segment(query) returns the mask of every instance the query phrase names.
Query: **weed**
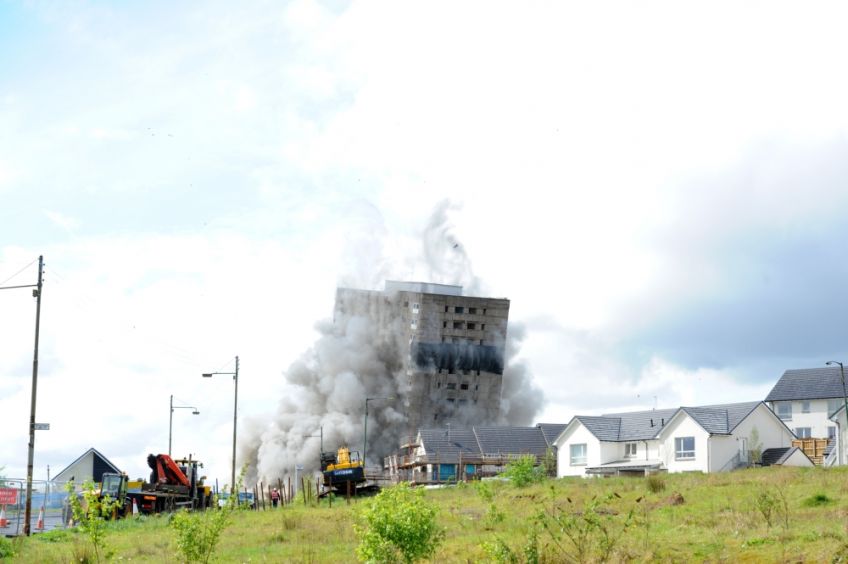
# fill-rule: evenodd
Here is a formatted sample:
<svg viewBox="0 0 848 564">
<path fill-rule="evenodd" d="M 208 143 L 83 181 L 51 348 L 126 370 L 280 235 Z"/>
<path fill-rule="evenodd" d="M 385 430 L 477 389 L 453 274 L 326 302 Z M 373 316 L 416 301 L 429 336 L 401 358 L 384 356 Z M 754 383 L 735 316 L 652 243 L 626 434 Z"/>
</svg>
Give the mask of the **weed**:
<svg viewBox="0 0 848 564">
<path fill-rule="evenodd" d="M 518 557 L 510 547 L 506 543 L 503 539 L 496 537 L 494 541 L 483 543 L 482 547 L 484 551 L 491 560 L 498 564 L 518 564 L 519 560 Z"/>
<path fill-rule="evenodd" d="M 817 507 L 832 504 L 833 500 L 823 493 L 817 493 L 812 496 L 804 500 L 803 505 L 807 507 Z"/>
<path fill-rule="evenodd" d="M 654 474 L 647 476 L 646 481 L 648 490 L 652 493 L 658 493 L 664 491 L 666 487 L 666 483 L 665 479 L 661 475 Z"/>
<path fill-rule="evenodd" d="M 12 558 L 15 554 L 15 548 L 12 542 L 8 539 L 4 537 L 0 537 L 0 558 Z"/>
<path fill-rule="evenodd" d="M 553 514 L 540 511 L 535 520 L 548 535 L 559 558 L 573 559 L 579 562 L 595 559 L 602 561 L 608 561 L 621 537 L 631 525 L 634 511 L 629 512 L 622 520 L 616 512 L 604 507 L 603 503 L 609 502 L 618 495 L 613 493 L 599 498 L 595 497 L 585 504 L 581 512 L 568 512 L 557 509 Z"/>
</svg>

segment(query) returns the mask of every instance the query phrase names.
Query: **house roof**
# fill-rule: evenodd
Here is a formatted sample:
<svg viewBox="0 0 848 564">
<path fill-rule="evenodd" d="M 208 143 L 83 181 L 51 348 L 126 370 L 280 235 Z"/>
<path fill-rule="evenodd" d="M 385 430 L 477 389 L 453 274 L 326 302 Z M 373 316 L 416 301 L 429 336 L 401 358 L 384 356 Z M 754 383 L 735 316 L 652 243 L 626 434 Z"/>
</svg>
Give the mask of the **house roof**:
<svg viewBox="0 0 848 564">
<path fill-rule="evenodd" d="M 757 401 L 718 405 L 690 407 L 610 414 L 599 416 L 576 416 L 575 418 L 600 441 L 619 442 L 646 440 L 655 438 L 675 416 L 682 412 L 688 415 L 710 434 L 728 434 L 762 402 Z"/>
<path fill-rule="evenodd" d="M 481 453 L 486 454 L 533 454 L 542 458 L 546 453 L 548 446 L 540 427 L 509 427 L 501 426 L 499 427 L 475 427 L 474 430 L 477 437 Z"/>
<path fill-rule="evenodd" d="M 778 465 L 784 464 L 796 451 L 801 452 L 805 457 L 809 458 L 803 450 L 796 447 L 782 447 L 767 449 L 762 452 L 761 460 L 763 466 Z"/>
<path fill-rule="evenodd" d="M 711 406 L 695 407 L 687 407 L 681 408 L 702 426 L 705 430 L 711 434 L 729 434 L 762 402 L 760 401 L 746 402 Z"/>
<path fill-rule="evenodd" d="M 541 427 L 475 427 L 471 429 L 419 429 L 418 435 L 424 448 L 428 455 L 439 457 L 445 463 L 458 462 L 460 455 L 499 454 L 531 454 L 541 457 L 545 455 L 548 445 Z"/>
<path fill-rule="evenodd" d="M 558 424 L 540 423 L 535 426 L 540 429 L 548 446 L 552 446 L 554 442 L 561 432 L 567 427 L 566 423 Z"/>
<path fill-rule="evenodd" d="M 782 401 L 843 398 L 843 389 L 839 366 L 826 366 L 815 368 L 786 370 L 767 396 L 765 401 Z"/>
<path fill-rule="evenodd" d="M 419 436 L 427 453 L 439 456 L 447 463 L 456 462 L 461 454 L 465 455 L 480 454 L 480 449 L 474 431 L 469 429 L 439 428 L 437 429 L 419 429 Z"/>
<path fill-rule="evenodd" d="M 92 447 L 86 451 L 54 476 L 54 480 L 58 480 L 61 475 L 67 470 L 75 465 L 88 455 L 92 453 L 102 461 L 106 465 L 112 469 L 116 473 L 122 472 L 101 453 Z"/>
<path fill-rule="evenodd" d="M 634 441 L 651 439 L 655 437 L 665 424 L 667 424 L 679 409 L 660 409 L 658 410 L 653 410 L 605 415 L 605 417 L 619 418 L 621 422 L 618 441 Z"/>
</svg>

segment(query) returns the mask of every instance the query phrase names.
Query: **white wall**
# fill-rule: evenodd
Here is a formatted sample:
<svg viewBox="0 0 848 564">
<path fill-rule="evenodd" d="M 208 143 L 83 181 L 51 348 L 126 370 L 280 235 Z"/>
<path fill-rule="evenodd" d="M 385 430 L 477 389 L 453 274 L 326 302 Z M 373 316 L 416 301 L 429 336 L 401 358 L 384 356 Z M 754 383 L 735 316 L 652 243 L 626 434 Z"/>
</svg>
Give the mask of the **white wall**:
<svg viewBox="0 0 848 564">
<path fill-rule="evenodd" d="M 709 434 L 697 423 L 690 417 L 684 413 L 680 413 L 664 430 L 661 437 L 660 458 L 669 472 L 696 471 L 708 472 L 709 467 L 708 458 Z M 691 459 L 676 460 L 675 455 L 675 438 L 688 436 L 695 437 L 695 457 Z"/>
<path fill-rule="evenodd" d="M 570 476 L 583 476 L 587 467 L 600 465 L 602 458 L 602 450 L 600 441 L 585 428 L 578 420 L 571 429 L 567 429 L 565 433 L 560 437 L 556 443 L 558 455 L 557 458 L 557 477 Z M 584 465 L 572 466 L 570 456 L 570 445 L 585 443 L 587 446 L 587 463 Z"/>
<path fill-rule="evenodd" d="M 802 413 L 803 401 L 792 401 L 792 419 L 783 419 L 787 426 L 794 432 L 797 427 L 810 427 L 812 438 L 828 438 L 828 427 L 834 426 L 834 422 L 828 419 L 828 400 L 824 399 L 818 400 L 809 400 L 810 408 L 810 413 Z M 776 415 L 777 412 L 777 404 L 786 402 L 769 402 Z"/>
<path fill-rule="evenodd" d="M 761 404 L 733 430 L 733 436 L 737 438 L 745 437 L 749 438 L 748 445 L 749 451 L 752 446 L 750 440 L 752 430 L 756 427 L 763 450 L 770 448 L 789 447 L 794 437 L 766 406 Z"/>
<path fill-rule="evenodd" d="M 814 463 L 799 449 L 794 451 L 792 455 L 785 461 L 784 460 L 783 466 L 804 467 L 813 467 Z"/>
</svg>

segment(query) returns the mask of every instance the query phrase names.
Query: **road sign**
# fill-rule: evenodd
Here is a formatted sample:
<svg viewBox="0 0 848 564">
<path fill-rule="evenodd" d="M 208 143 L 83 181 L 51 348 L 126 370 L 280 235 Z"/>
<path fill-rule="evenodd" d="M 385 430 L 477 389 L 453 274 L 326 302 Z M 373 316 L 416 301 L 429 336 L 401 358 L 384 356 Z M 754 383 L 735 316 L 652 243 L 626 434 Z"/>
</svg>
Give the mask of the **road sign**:
<svg viewBox="0 0 848 564">
<path fill-rule="evenodd" d="M 0 488 L 0 505 L 13 505 L 17 503 L 17 494 L 18 490 L 13 488 Z"/>
<path fill-rule="evenodd" d="M 50 428 L 50 424 L 48 423 L 34 423 L 33 425 L 33 429 L 36 430 L 49 430 Z"/>
</svg>

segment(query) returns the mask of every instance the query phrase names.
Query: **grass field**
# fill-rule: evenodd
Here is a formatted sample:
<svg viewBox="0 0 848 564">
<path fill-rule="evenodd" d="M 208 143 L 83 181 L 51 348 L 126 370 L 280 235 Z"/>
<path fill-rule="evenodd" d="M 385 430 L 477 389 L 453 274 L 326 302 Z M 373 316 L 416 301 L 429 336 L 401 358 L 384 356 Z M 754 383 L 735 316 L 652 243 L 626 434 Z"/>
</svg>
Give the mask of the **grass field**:
<svg viewBox="0 0 848 564">
<path fill-rule="evenodd" d="M 842 562 L 848 559 L 848 468 L 802 469 L 772 467 L 719 474 L 671 474 L 652 479 L 638 478 L 549 480 L 519 489 L 506 482 L 491 482 L 490 500 L 472 484 L 428 490 L 425 498 L 437 505 L 445 536 L 433 560 L 443 562 L 525 561 L 526 549 L 536 537 L 536 551 L 542 562 L 600 561 L 605 553 L 610 561 Z M 367 498 L 349 504 L 337 499 L 330 509 L 324 501 L 320 507 L 296 505 L 275 510 L 237 512 L 232 524 L 226 529 L 213 560 L 224 562 L 356 562 L 354 523 Z M 110 523 L 105 541 L 112 552 L 110 561 L 179 562 L 174 537 L 167 515 Z M 74 531 L 57 531 L 15 541 L 12 562 L 78 562 L 94 557 L 87 536 Z M 574 536 L 576 543 L 561 532 L 563 528 Z"/>
</svg>

